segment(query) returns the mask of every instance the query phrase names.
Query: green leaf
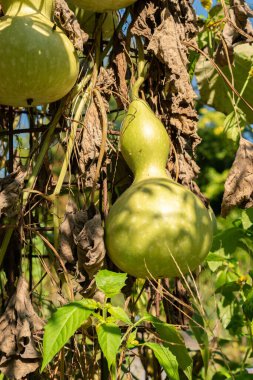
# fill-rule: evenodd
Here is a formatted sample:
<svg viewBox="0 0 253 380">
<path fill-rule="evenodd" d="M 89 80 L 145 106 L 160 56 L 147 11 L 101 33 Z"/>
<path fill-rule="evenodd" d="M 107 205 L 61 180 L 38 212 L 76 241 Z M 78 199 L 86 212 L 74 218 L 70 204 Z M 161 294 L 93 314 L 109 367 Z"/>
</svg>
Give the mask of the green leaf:
<svg viewBox="0 0 253 380">
<path fill-rule="evenodd" d="M 97 326 L 97 332 L 99 344 L 104 355 L 107 360 L 109 371 L 111 367 L 111 366 L 116 364 L 116 358 L 121 342 L 121 333 L 120 329 L 116 324 L 112 323 L 104 323 Z"/>
<path fill-rule="evenodd" d="M 241 314 L 235 313 L 237 314 L 233 314 L 229 323 L 226 328 L 230 333 L 232 336 L 236 335 L 240 335 L 244 326 L 244 322 L 243 317 Z"/>
<path fill-rule="evenodd" d="M 125 273 L 118 273 L 106 270 L 100 270 L 95 277 L 96 283 L 98 288 L 103 292 L 104 292 L 107 298 L 110 298 L 120 293 L 122 288 L 125 286 L 125 282 L 127 278 L 127 274 Z"/>
<path fill-rule="evenodd" d="M 47 323 L 45 327 L 45 331 L 43 341 L 43 361 L 41 370 L 42 372 L 44 368 L 68 341 L 70 337 L 74 335 L 75 331 L 88 319 L 94 309 L 95 310 L 97 308 L 97 304 L 95 301 L 84 299 L 84 300 L 73 302 L 69 304 L 57 309 Z"/>
<path fill-rule="evenodd" d="M 195 337 L 201 348 L 201 353 L 204 365 L 205 370 L 205 374 L 207 374 L 209 363 L 210 354 L 209 349 L 209 341 L 207 333 L 205 327 L 205 322 L 203 318 L 198 312 L 197 309 L 192 317 L 192 320 L 190 321 L 190 325 Z"/>
<path fill-rule="evenodd" d="M 200 92 L 201 100 L 206 104 L 227 115 L 228 115 L 234 110 L 234 106 L 231 100 L 233 95 L 232 89 L 228 86 L 221 75 L 213 66 L 211 62 L 203 57 L 201 55 L 196 67 L 195 72 Z M 238 44 L 234 49 L 234 60 L 232 68 L 234 80 L 234 86 L 239 93 L 241 92 L 248 78 L 248 74 L 253 64 L 253 46 L 248 43 L 243 44 Z M 253 111 L 240 99 L 238 106 L 246 115 L 248 124 L 253 123 Z M 249 104 L 253 104 L 252 79 L 251 77 L 243 94 L 243 98 L 247 100 Z M 227 65 L 220 68 L 222 71 L 231 82 L 231 75 L 229 66 Z M 237 95 L 234 99 L 237 100 Z"/>
<path fill-rule="evenodd" d="M 137 329 L 133 330 L 132 330 L 128 337 L 126 344 L 127 348 L 132 348 L 137 345 L 134 343 L 136 343 Z"/>
<path fill-rule="evenodd" d="M 236 143 L 239 141 L 240 137 L 240 129 L 243 128 L 247 125 L 245 112 L 241 111 L 243 110 L 237 109 L 237 111 L 233 111 L 228 115 L 227 116 L 224 123 L 224 133 L 228 136 L 226 137 Z"/>
<path fill-rule="evenodd" d="M 224 248 L 219 248 L 221 249 L 214 251 L 216 252 L 210 252 L 207 257 L 206 260 L 209 261 L 213 262 L 216 261 L 222 261 L 226 260 L 226 256 L 224 255 L 225 251 L 224 253 Z"/>
<path fill-rule="evenodd" d="M 124 322 L 129 325 L 132 324 L 132 323 L 129 317 L 126 312 L 125 312 L 123 308 L 119 307 L 111 306 L 108 308 L 108 312 L 117 320 Z"/>
<path fill-rule="evenodd" d="M 253 225 L 253 208 L 250 208 L 246 210 L 243 210 L 241 218 L 242 222 L 243 228 L 247 230 L 248 229 Z"/>
<path fill-rule="evenodd" d="M 206 259 L 209 267 L 212 272 L 215 272 L 218 268 L 222 266 L 224 261 L 224 260 L 228 259 L 224 256 L 224 248 L 219 248 L 221 249 L 214 251 L 216 252 L 210 252 L 207 257 Z"/>
<path fill-rule="evenodd" d="M 248 294 L 245 302 L 244 302 L 242 307 L 244 314 L 248 320 L 249 319 L 251 322 L 253 319 L 253 290 L 251 290 Z"/>
<path fill-rule="evenodd" d="M 172 353 L 168 347 L 163 347 L 165 346 L 155 343 L 145 343 L 145 346 L 149 347 L 153 352 L 159 363 L 163 368 L 170 380 L 180 380 L 178 370 L 178 364 L 176 358 Z"/>
<path fill-rule="evenodd" d="M 156 330 L 160 337 L 163 341 L 163 345 L 169 348 L 172 353 L 176 358 L 180 369 L 185 373 L 186 377 L 190 380 L 192 379 L 192 360 L 185 345 L 183 338 L 173 325 L 166 324 L 160 321 L 158 323 L 156 322 L 153 323 Z"/>
</svg>

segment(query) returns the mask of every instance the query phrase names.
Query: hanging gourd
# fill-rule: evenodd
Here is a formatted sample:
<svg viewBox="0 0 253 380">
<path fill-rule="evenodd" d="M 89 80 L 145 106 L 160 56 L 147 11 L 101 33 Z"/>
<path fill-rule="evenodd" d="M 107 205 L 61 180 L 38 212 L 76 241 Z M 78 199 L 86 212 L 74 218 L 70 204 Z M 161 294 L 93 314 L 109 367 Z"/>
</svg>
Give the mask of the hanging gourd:
<svg viewBox="0 0 253 380">
<path fill-rule="evenodd" d="M 213 232 L 213 224 L 209 212 L 201 201 L 189 190 L 171 179 L 166 172 L 165 168 L 170 149 L 170 140 L 162 123 L 155 115 L 146 102 L 136 97 L 130 105 L 122 126 L 120 139 L 121 151 L 124 158 L 134 175 L 134 182 L 118 199 L 110 210 L 106 223 L 106 243 L 109 255 L 113 263 L 123 271 L 133 276 L 142 278 L 149 277 L 159 278 L 179 276 L 183 273 L 194 270 L 205 258 L 211 247 Z"/>
<path fill-rule="evenodd" d="M 76 82 L 79 70 L 79 61 L 73 45 L 64 33 L 51 21 L 53 13 L 54 0 L 24 0 L 20 1 L 10 0 L 1 0 L 5 16 L 0 17 L 0 104 L 15 106 L 34 106 L 49 103 L 58 100 L 67 94 Z"/>
<path fill-rule="evenodd" d="M 73 2 L 76 6 L 84 9 L 88 11 L 97 12 L 101 12 L 99 13 L 110 11 L 120 10 L 119 9 L 127 7 L 132 4 L 138 0 L 73 0 Z"/>
</svg>

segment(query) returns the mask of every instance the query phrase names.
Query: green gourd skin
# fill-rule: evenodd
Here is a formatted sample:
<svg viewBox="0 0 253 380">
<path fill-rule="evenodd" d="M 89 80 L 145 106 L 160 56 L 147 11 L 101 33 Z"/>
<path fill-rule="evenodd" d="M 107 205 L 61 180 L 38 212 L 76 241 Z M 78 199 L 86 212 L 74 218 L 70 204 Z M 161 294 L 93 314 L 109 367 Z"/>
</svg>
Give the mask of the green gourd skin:
<svg viewBox="0 0 253 380">
<path fill-rule="evenodd" d="M 20 107 L 35 106 L 52 102 L 60 99 L 68 93 L 74 85 L 77 79 L 79 71 L 79 61 L 73 45 L 61 29 L 55 26 L 51 21 L 53 10 L 53 0 L 24 0 L 20 1 L 6 0 L 2 0 L 2 3 L 5 16 L 0 18 L 0 80 L 1 84 L 0 89 L 0 104 Z"/>
<path fill-rule="evenodd" d="M 73 2 L 77 7 L 82 8 L 88 11 L 96 12 L 101 13 L 110 11 L 114 11 L 127 7 L 132 4 L 138 0 L 73 0 Z"/>
<path fill-rule="evenodd" d="M 133 172 L 135 177 L 133 184 L 118 199 L 110 210 L 106 223 L 106 244 L 109 256 L 116 266 L 126 273 L 139 278 L 153 277 L 155 278 L 174 277 L 195 269 L 204 259 L 210 250 L 213 234 L 213 224 L 208 211 L 200 200 L 189 190 L 174 181 L 166 174 L 165 167 L 169 152 L 170 142 L 168 135 L 162 123 L 156 117 L 146 102 L 136 98 L 130 105 L 129 110 L 123 124 L 121 134 L 121 149 L 123 157 Z"/>
</svg>

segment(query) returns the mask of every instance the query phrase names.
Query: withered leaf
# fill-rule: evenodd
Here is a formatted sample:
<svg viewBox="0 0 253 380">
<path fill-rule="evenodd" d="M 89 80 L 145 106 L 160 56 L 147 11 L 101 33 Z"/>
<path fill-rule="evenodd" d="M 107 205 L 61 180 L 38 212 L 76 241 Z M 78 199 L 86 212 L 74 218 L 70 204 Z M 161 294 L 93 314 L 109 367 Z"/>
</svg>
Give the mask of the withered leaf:
<svg viewBox="0 0 253 380">
<path fill-rule="evenodd" d="M 138 36 L 142 36 L 145 37 L 150 40 L 152 36 L 153 32 L 153 29 L 157 26 L 156 24 L 156 20 L 155 15 L 158 10 L 159 12 L 159 7 L 158 7 L 153 3 L 155 2 L 144 2 L 139 1 L 135 6 L 135 12 L 138 16 L 134 21 L 132 26 L 131 29 L 131 33 Z"/>
<path fill-rule="evenodd" d="M 129 103 L 129 94 L 128 87 L 126 79 L 127 67 L 127 63 L 125 47 L 125 41 L 122 39 L 117 39 L 115 43 L 114 52 L 114 58 L 113 62 L 114 66 L 116 79 L 116 84 L 115 82 L 117 100 L 120 102 L 119 106 L 123 105 L 125 109 L 126 109 Z"/>
<path fill-rule="evenodd" d="M 87 41 L 89 37 L 88 34 L 83 31 L 80 26 L 75 16 L 73 11 L 69 9 L 68 5 L 65 0 L 55 0 L 55 5 L 54 14 L 57 19 L 58 19 L 60 24 L 65 31 L 71 41 L 75 47 L 77 49 L 81 51 L 83 50 L 83 44 Z"/>
<path fill-rule="evenodd" d="M 0 216 L 5 215 L 9 217 L 13 217 L 18 214 L 19 210 L 20 202 L 20 198 L 22 189 L 23 189 L 26 172 L 21 170 L 19 170 L 4 178 L 0 180 Z"/>
<path fill-rule="evenodd" d="M 105 249 L 103 237 L 104 235 L 104 230 L 102 226 L 101 218 L 99 214 L 96 214 L 94 217 L 86 222 L 83 229 L 79 234 L 74 236 L 75 241 L 77 248 L 79 268 L 84 270 L 88 275 L 90 279 L 104 266 Z"/>
<path fill-rule="evenodd" d="M 249 141 L 241 137 L 240 143 L 234 162 L 230 171 L 227 179 L 225 183 L 225 189 L 223 197 L 222 205 L 222 209 L 221 214 L 225 217 L 230 211 L 233 207 L 248 208 L 253 207 L 253 144 Z"/>
<path fill-rule="evenodd" d="M 79 166 L 81 171 L 84 177 L 85 187 L 92 187 L 95 178 L 97 158 L 98 158 L 102 139 L 102 135 L 101 124 L 99 115 L 97 107 L 94 101 L 92 101 L 88 108 L 84 119 L 80 142 L 79 143 Z"/>
<path fill-rule="evenodd" d="M 222 66 L 228 65 L 228 57 L 231 63 L 233 62 L 234 50 L 234 45 L 238 44 L 238 40 L 242 42 L 243 41 L 245 42 L 250 41 L 250 36 L 253 37 L 253 28 L 249 18 L 253 16 L 253 12 L 246 3 L 245 0 L 233 0 L 230 2 L 230 6 L 227 11 L 227 21 L 223 29 L 222 33 L 223 41 L 227 47 L 225 48 L 222 42 L 220 44 L 217 50 L 216 58 L 216 62 Z M 247 34 L 249 37 L 248 39 Z"/>
<path fill-rule="evenodd" d="M 65 262 L 72 264 L 72 272 L 80 286 L 76 284 L 75 287 L 81 293 L 86 296 L 98 298 L 98 292 L 95 285 L 94 276 L 104 265 L 105 254 L 104 235 L 104 231 L 102 224 L 101 217 L 97 210 L 93 210 L 91 215 L 90 210 L 77 210 L 77 208 L 73 201 L 69 201 L 66 208 L 66 211 L 64 220 L 60 227 L 60 253 Z"/>
<path fill-rule="evenodd" d="M 42 320 L 39 318 L 34 310 L 29 297 L 28 286 L 26 280 L 21 276 L 18 281 L 17 288 L 15 293 L 10 300 L 6 309 L 0 320 L 0 372 L 1 372 L 11 379 L 21 379 L 33 372 L 38 368 L 40 360 L 40 355 L 36 348 L 35 341 L 33 335 L 34 332 L 42 329 L 44 324 Z"/>
</svg>

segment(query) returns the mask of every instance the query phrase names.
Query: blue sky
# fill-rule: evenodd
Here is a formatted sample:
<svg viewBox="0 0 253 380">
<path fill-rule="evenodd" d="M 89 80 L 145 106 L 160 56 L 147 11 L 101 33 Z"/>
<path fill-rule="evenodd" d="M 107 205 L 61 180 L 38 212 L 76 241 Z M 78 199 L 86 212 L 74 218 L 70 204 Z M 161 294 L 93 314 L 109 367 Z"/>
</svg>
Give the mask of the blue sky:
<svg viewBox="0 0 253 380">
<path fill-rule="evenodd" d="M 193 4 L 193 6 L 196 11 L 197 15 L 201 15 L 201 14 L 206 16 L 207 15 L 207 11 L 202 7 L 201 2 L 200 0 L 195 0 Z"/>
</svg>

